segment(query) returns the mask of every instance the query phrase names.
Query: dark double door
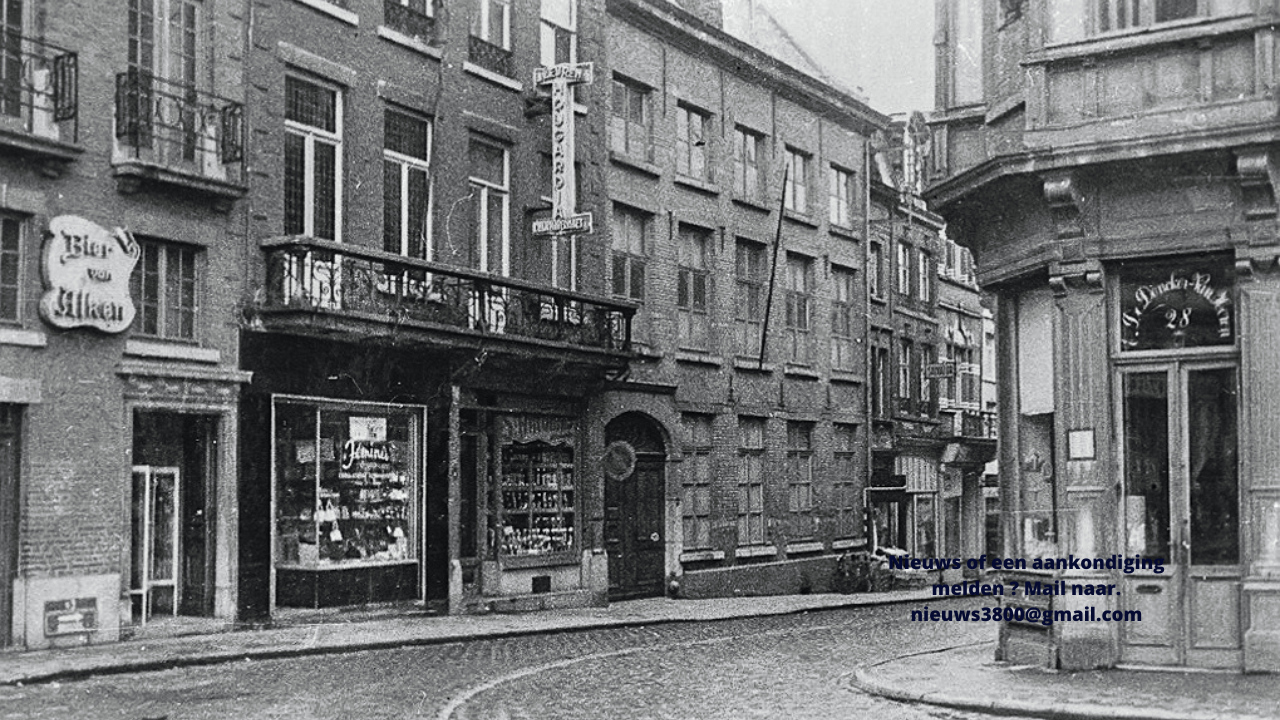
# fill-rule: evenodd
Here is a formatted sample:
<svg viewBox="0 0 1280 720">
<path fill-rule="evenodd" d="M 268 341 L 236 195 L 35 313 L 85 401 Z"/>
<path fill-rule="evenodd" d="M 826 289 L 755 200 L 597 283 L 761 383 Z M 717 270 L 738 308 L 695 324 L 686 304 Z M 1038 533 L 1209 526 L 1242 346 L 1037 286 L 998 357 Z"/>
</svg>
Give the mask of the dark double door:
<svg viewBox="0 0 1280 720">
<path fill-rule="evenodd" d="M 651 421 L 642 416 L 625 415 L 610 423 L 606 430 L 607 442 L 624 441 L 635 449 L 634 469 L 628 474 L 605 475 L 605 513 L 604 536 L 609 565 L 609 595 L 611 599 L 626 599 L 661 595 L 663 591 L 666 537 L 664 508 L 666 479 L 664 443 Z"/>
</svg>

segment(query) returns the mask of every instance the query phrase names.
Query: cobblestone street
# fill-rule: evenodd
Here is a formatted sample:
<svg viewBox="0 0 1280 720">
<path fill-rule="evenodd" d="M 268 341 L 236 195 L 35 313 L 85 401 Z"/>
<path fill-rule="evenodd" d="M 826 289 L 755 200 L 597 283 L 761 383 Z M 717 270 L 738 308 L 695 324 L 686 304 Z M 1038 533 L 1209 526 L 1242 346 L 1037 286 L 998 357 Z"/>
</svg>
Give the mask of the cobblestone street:
<svg viewBox="0 0 1280 720">
<path fill-rule="evenodd" d="M 846 678 L 856 665 L 912 651 L 976 641 L 989 637 L 995 626 L 908 623 L 906 606 L 843 609 L 777 617 L 556 634 L 392 650 L 250 662 L 96 678 L 80 682 L 0 688 L 0 718 L 46 719 L 61 718 L 193 720 L 207 718 L 451 718 L 455 720 L 487 720 L 503 718 L 857 718 L 874 716 L 881 720 L 969 716 L 936 708 L 900 705 L 850 689 Z"/>
</svg>

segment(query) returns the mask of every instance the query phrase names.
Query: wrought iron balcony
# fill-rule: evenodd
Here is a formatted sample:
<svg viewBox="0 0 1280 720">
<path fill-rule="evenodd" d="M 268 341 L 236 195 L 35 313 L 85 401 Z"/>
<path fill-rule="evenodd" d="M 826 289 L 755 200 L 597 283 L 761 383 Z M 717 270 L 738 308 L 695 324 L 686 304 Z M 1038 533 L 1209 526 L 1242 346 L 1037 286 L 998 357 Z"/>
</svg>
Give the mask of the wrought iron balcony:
<svg viewBox="0 0 1280 720">
<path fill-rule="evenodd" d="M 113 161 L 117 178 L 121 180 L 123 190 L 134 191 L 141 180 L 148 179 L 184 186 L 225 198 L 239 197 L 244 194 L 244 109 L 242 104 L 201 91 L 190 85 L 175 83 L 145 71 L 134 68 L 116 75 L 115 120 L 116 153 Z"/>
<path fill-rule="evenodd" d="M 437 44 L 436 29 L 436 19 L 428 11 L 436 0 L 384 0 L 384 25 L 407 36 L 416 38 L 429 45 Z"/>
<path fill-rule="evenodd" d="M 515 74 L 512 51 L 493 44 L 473 35 L 469 35 L 468 60 L 475 65 L 500 75 L 513 78 Z"/>
<path fill-rule="evenodd" d="M 944 421 L 938 431 L 947 438 L 957 438 L 973 440 L 995 440 L 998 436 L 998 413 L 991 411 L 983 411 L 963 409 L 955 409 L 954 412 L 945 413 L 943 418 L 949 418 L 949 422 Z"/>
<path fill-rule="evenodd" d="M 256 310 L 268 329 L 322 329 L 327 333 L 346 332 L 358 337 L 386 333 L 388 325 L 430 343 L 463 344 L 470 341 L 498 339 L 545 347 L 580 350 L 622 356 L 630 352 L 631 324 L 635 306 L 486 273 L 403 256 L 359 246 L 299 236 L 288 236 L 262 241 L 267 267 L 267 294 Z"/>
<path fill-rule="evenodd" d="M 78 142 L 78 57 L 77 53 L 9 31 L 1 31 L 0 36 L 0 143 L 23 151 L 57 160 L 70 160 L 78 154 L 78 150 L 67 146 Z"/>
</svg>

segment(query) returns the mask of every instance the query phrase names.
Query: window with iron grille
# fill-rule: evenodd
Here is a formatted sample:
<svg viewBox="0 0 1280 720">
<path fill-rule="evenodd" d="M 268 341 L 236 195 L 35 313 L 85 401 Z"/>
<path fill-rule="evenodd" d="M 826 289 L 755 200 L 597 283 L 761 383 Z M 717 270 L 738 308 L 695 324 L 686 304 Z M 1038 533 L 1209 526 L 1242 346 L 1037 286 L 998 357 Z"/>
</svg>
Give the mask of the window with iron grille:
<svg viewBox="0 0 1280 720">
<path fill-rule="evenodd" d="M 799 214 L 809 214 L 808 188 L 810 155 L 802 151 L 787 146 L 785 153 L 788 165 L 787 178 L 785 189 L 785 205 L 786 209 Z"/>
<path fill-rule="evenodd" d="M 832 274 L 833 296 L 831 302 L 831 365 L 834 369 L 855 370 L 857 365 L 855 337 L 856 299 L 856 273 L 852 269 L 832 266 Z"/>
<path fill-rule="evenodd" d="M 740 126 L 733 131 L 734 192 L 737 197 L 750 200 L 760 200 L 763 196 L 761 181 L 762 174 L 761 163 L 763 152 L 764 136 Z"/>
<path fill-rule="evenodd" d="M 576 23 L 577 17 L 577 0 L 541 0 L 540 51 L 541 65 L 549 67 L 559 64 L 577 63 Z"/>
<path fill-rule="evenodd" d="M 853 229 L 854 217 L 853 213 L 854 201 L 853 196 L 854 192 L 853 173 L 832 164 L 829 169 L 829 224 L 847 229 Z"/>
<path fill-rule="evenodd" d="M 738 355 L 759 359 L 762 338 L 767 286 L 766 245 L 739 238 L 735 245 L 735 265 L 736 299 L 735 307 L 736 349 Z"/>
<path fill-rule="evenodd" d="M 337 90 L 299 77 L 287 76 L 285 80 L 284 233 L 334 240 L 341 240 L 342 114 L 340 96 Z"/>
<path fill-rule="evenodd" d="M 813 514 L 813 477 L 814 471 L 813 438 L 814 423 L 809 422 L 789 421 L 787 425 L 787 457 L 788 509 L 791 514 L 791 523 L 792 539 L 812 537 L 814 531 Z"/>
<path fill-rule="evenodd" d="M 711 135 L 710 130 L 711 119 L 709 114 L 681 103 L 677 108 L 676 115 L 677 121 L 676 144 L 676 170 L 678 174 L 700 180 L 710 180 L 711 176 L 708 150 Z"/>
<path fill-rule="evenodd" d="M 148 238 L 137 238 L 141 253 L 137 267 L 130 280 L 132 297 L 138 310 L 133 325 L 135 332 L 141 335 L 174 340 L 197 341 L 198 296 L 200 280 L 200 249 Z"/>
<path fill-rule="evenodd" d="M 210 147 L 204 126 L 209 108 L 203 107 L 200 92 L 208 89 L 205 37 L 205 5 L 199 0 L 129 0 L 127 53 L 129 92 L 116 100 L 128 104 L 123 116 L 129 128 L 118 128 L 132 146 L 154 152 L 153 160 L 166 164 L 194 163 L 207 153 L 213 158 L 217 157 L 216 147 Z"/>
<path fill-rule="evenodd" d="M 765 524 L 763 494 L 765 451 L 765 419 L 756 417 L 739 417 L 738 487 L 738 546 L 761 545 L 765 543 Z"/>
<path fill-rule="evenodd" d="M 20 217 L 5 213 L 0 215 L 0 321 L 18 321 L 22 319 L 21 312 L 23 249 L 23 221 Z"/>
<path fill-rule="evenodd" d="M 864 474 L 858 459 L 858 428 L 857 424 L 835 423 L 833 427 L 833 466 L 831 506 L 835 537 L 845 539 L 859 536 L 862 514 L 862 506 L 858 478 Z"/>
<path fill-rule="evenodd" d="M 678 231 L 678 243 L 677 302 L 679 326 L 679 347 L 704 351 L 709 349 L 709 301 L 711 280 L 709 262 L 712 232 L 702 228 L 681 224 Z"/>
<path fill-rule="evenodd" d="M 431 123 L 427 120 L 398 110 L 386 109 L 384 113 L 384 247 L 386 251 L 411 257 L 427 259 L 432 258 L 430 157 L 431 143 Z"/>
<path fill-rule="evenodd" d="M 473 134 L 469 141 L 468 150 L 470 195 L 473 208 L 471 242 L 468 248 L 467 266 L 486 272 L 502 275 L 510 274 L 510 245 L 509 222 L 510 215 L 509 152 L 507 148 L 485 137 Z"/>
<path fill-rule="evenodd" d="M 813 280 L 812 259 L 805 256 L 788 253 L 786 264 L 785 293 L 785 325 L 787 344 L 787 361 L 795 364 L 808 365 L 812 363 L 812 334 Z"/>
<path fill-rule="evenodd" d="M 652 89 L 616 75 L 613 79 L 610 126 L 610 150 L 616 154 L 647 162 L 653 162 L 652 123 Z"/>
<path fill-rule="evenodd" d="M 713 432 L 714 416 L 702 414 L 684 414 L 681 419 L 685 435 L 684 446 L 682 513 L 683 517 L 683 545 L 686 550 L 708 549 L 711 545 L 711 485 L 713 474 L 712 456 L 713 450 Z"/>
</svg>

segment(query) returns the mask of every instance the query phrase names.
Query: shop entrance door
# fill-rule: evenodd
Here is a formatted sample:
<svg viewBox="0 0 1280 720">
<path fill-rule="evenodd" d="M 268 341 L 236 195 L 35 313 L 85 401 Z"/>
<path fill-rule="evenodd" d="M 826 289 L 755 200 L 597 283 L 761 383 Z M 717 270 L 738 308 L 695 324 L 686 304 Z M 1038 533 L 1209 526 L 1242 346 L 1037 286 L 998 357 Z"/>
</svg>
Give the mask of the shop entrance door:
<svg viewBox="0 0 1280 720">
<path fill-rule="evenodd" d="M 634 469 L 628 474 L 605 474 L 605 541 L 609 566 L 609 594 L 611 599 L 624 599 L 662 595 L 663 589 L 665 558 L 665 445 L 653 422 L 644 416 L 629 414 L 614 420 L 606 428 L 607 444 L 621 441 L 630 445 L 635 451 Z"/>
<path fill-rule="evenodd" d="M 131 592 L 135 617 L 142 626 L 155 615 L 177 615 L 179 593 L 179 549 L 178 495 L 180 471 L 175 467 L 134 466 L 133 471 L 133 527 Z"/>
<path fill-rule="evenodd" d="M 1232 362 L 1173 362 L 1129 367 L 1120 373 L 1125 548 L 1127 557 L 1164 558 L 1163 572 L 1144 568 L 1122 577 L 1121 609 L 1141 611 L 1141 620 L 1124 622 L 1122 660 L 1129 663 L 1239 668 L 1241 660 L 1239 497 L 1237 457 L 1237 372 Z"/>
<path fill-rule="evenodd" d="M 12 644 L 13 583 L 17 573 L 19 513 L 19 472 L 20 406 L 11 404 L 0 404 L 0 648 Z"/>
</svg>

